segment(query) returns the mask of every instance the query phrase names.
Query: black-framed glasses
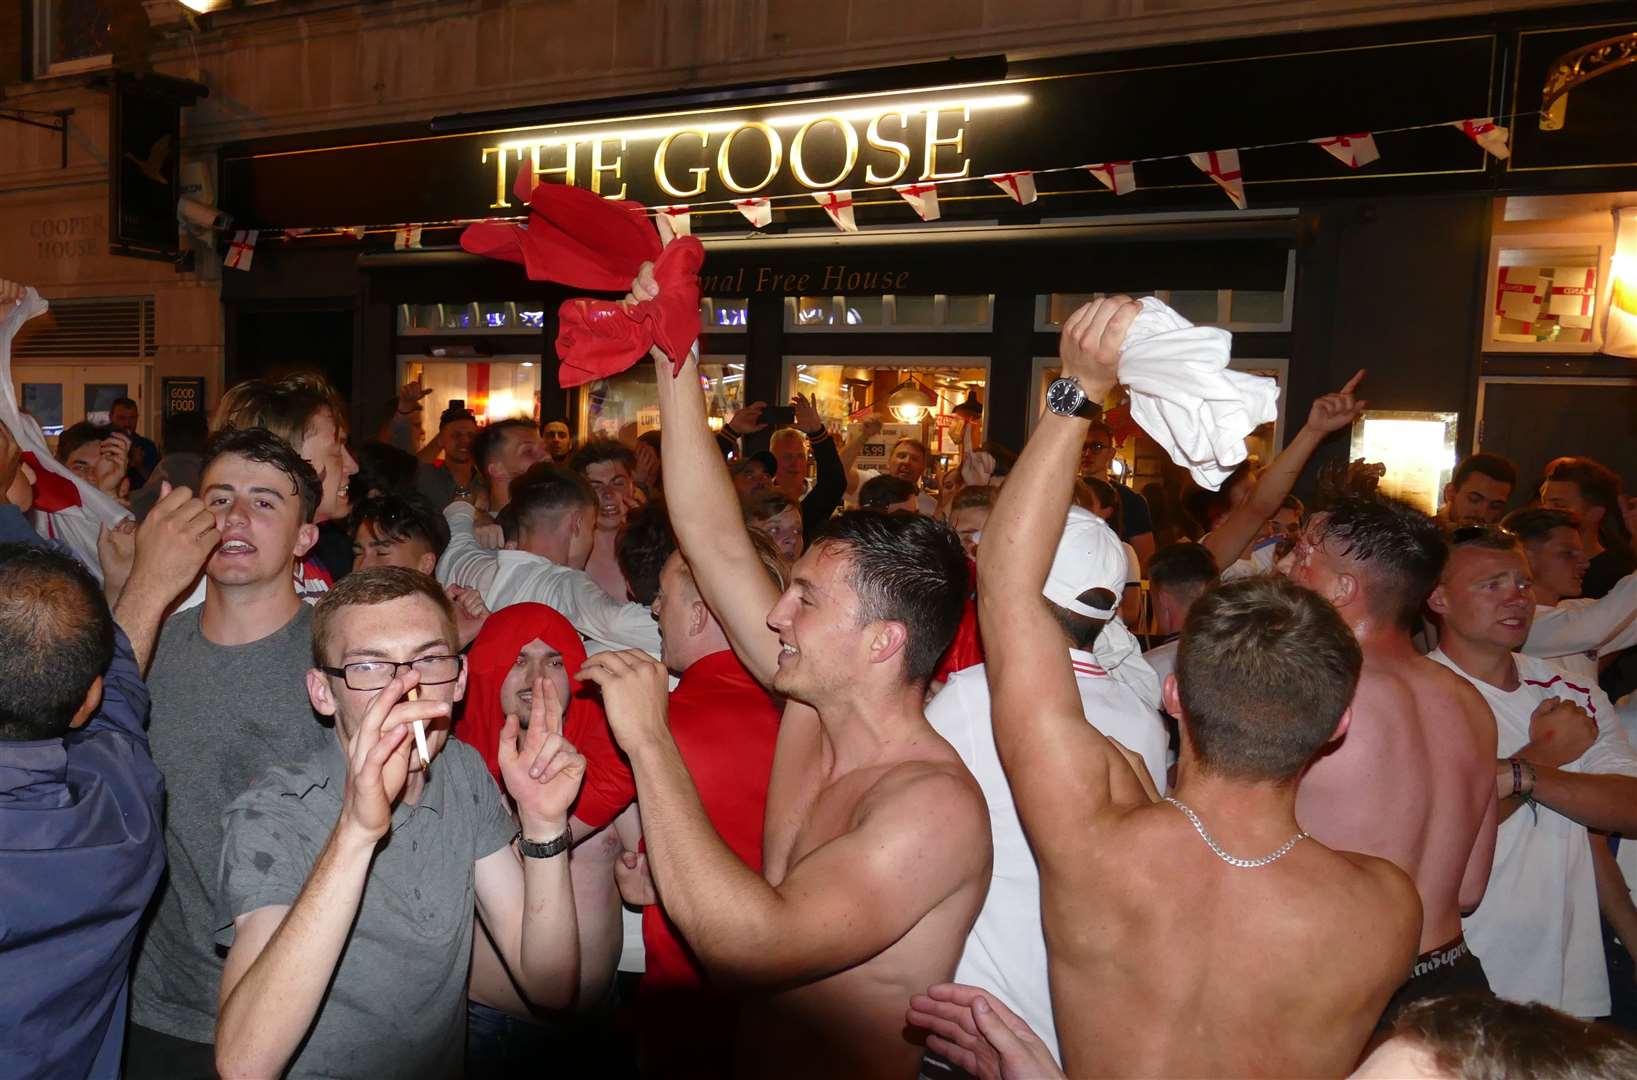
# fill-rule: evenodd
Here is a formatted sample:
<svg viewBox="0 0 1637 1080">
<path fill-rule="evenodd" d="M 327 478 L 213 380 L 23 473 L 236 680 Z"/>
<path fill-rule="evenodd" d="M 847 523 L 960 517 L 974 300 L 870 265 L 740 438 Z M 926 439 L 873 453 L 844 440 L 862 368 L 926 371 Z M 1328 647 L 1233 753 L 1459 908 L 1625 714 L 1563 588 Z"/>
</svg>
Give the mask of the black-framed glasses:
<svg viewBox="0 0 1637 1080">
<path fill-rule="evenodd" d="M 1501 526 L 1482 524 L 1470 524 L 1457 527 L 1450 534 L 1451 543 L 1456 546 L 1479 540 L 1496 540 L 1508 542 L 1515 542 L 1517 538 L 1513 532 Z"/>
<path fill-rule="evenodd" d="M 445 684 L 455 681 L 461 673 L 463 658 L 457 655 L 436 655 L 405 662 L 381 661 L 361 661 L 339 667 L 321 666 L 319 670 L 330 676 L 342 678 L 349 689 L 360 691 L 373 691 L 383 689 L 404 670 L 412 669 L 420 675 L 419 685 L 424 687 Z"/>
</svg>

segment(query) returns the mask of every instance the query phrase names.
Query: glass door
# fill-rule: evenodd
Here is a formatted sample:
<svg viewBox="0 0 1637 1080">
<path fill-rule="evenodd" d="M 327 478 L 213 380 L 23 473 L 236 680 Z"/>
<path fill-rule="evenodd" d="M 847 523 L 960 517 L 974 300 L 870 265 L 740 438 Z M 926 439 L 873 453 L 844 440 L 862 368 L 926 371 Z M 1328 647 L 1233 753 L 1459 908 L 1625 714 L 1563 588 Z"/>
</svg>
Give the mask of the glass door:
<svg viewBox="0 0 1637 1080">
<path fill-rule="evenodd" d="M 139 430 L 146 426 L 141 418 L 146 418 L 144 385 L 146 376 L 144 365 L 41 365 L 19 363 L 11 370 L 14 387 L 21 409 L 37 421 L 54 449 L 56 439 L 66 427 L 82 421 L 107 425 L 112 404 L 119 398 L 130 398 L 138 404 Z"/>
</svg>

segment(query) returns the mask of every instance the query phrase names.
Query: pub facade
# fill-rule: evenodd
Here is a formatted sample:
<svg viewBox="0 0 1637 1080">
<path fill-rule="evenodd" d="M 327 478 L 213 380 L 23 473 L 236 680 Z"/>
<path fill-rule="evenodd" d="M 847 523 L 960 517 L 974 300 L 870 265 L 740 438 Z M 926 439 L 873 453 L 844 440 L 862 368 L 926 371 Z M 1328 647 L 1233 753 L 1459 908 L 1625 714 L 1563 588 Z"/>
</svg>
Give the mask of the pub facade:
<svg viewBox="0 0 1637 1080">
<path fill-rule="evenodd" d="M 187 273 L 220 291 L 220 366 L 201 372 L 212 400 L 224 383 L 283 368 L 320 367 L 348 394 L 356 432 L 372 432 L 401 382 L 420 378 L 435 409 L 458 398 L 485 416 L 566 417 L 579 435 L 631 433 L 657 422 L 651 370 L 645 367 L 565 393 L 555 379 L 556 310 L 568 291 L 459 248 L 467 223 L 526 215 L 514 191 L 519 173 L 641 203 L 705 241 L 702 359 L 717 420 L 743 404 L 809 394 L 837 430 L 879 410 L 895 432 L 922 435 L 947 462 L 958 456 L 950 410 L 970 398 L 983 403 L 987 437 L 1020 447 L 1055 369 L 1056 329 L 1074 306 L 1096 293 L 1155 294 L 1192 320 L 1233 330 L 1235 366 L 1279 379 L 1281 414 L 1252 447 L 1265 458 L 1303 421 L 1312 399 L 1366 368 L 1365 395 L 1379 420 L 1421 422 L 1408 471 L 1481 446 L 1537 467 L 1549 452 L 1587 452 L 1637 474 L 1628 436 L 1637 394 L 1628 360 L 1600 353 L 1599 319 L 1619 267 L 1615 210 L 1637 199 L 1637 65 L 1577 82 L 1555 129 L 1539 119 L 1553 65 L 1581 48 L 1637 34 L 1629 5 L 1491 4 L 1404 5 L 1417 20 L 1354 26 L 1349 4 L 1322 5 L 1328 20 L 1199 21 L 1208 4 L 1182 4 L 1175 23 L 1137 3 L 1110 36 L 1082 16 L 1004 30 L 991 13 L 962 41 L 860 36 L 857 16 L 826 49 L 711 67 L 707 80 L 663 75 L 637 93 L 540 92 L 451 93 L 448 108 L 397 109 L 322 110 L 267 136 L 247 124 L 183 122 L 183 152 L 209 163 L 212 195 L 238 231 L 256 231 L 250 270 L 218 270 L 204 257 Z M 1191 156 L 1237 151 L 1243 208 Z M 1315 142 L 1368 131 L 1380 158 L 1355 168 Z M 1139 486 L 1160 476 L 1159 457 L 1138 438 L 1121 452 L 1126 481 Z M 1460 129 L 1467 119 L 1509 128 L 1505 159 Z M 253 30 L 235 8 L 205 32 L 227 38 Z M 844 203 L 856 232 L 839 228 L 824 203 Z M 1133 189 L 1116 194 L 1112 168 L 1127 163 Z M 769 36 L 782 5 L 754 5 Z M 920 390 L 908 407 L 887 404 L 905 386 Z"/>
</svg>

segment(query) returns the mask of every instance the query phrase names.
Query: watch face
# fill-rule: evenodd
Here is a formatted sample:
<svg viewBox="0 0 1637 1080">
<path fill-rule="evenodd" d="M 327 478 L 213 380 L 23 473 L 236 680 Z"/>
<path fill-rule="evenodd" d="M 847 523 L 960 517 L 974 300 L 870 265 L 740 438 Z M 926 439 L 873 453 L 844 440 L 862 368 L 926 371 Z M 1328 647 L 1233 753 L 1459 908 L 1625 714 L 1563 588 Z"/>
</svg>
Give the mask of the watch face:
<svg viewBox="0 0 1637 1080">
<path fill-rule="evenodd" d="M 1084 397 L 1084 393 L 1074 381 L 1061 377 L 1050 384 L 1047 394 L 1048 407 L 1054 412 L 1064 415 L 1072 415 Z"/>
</svg>

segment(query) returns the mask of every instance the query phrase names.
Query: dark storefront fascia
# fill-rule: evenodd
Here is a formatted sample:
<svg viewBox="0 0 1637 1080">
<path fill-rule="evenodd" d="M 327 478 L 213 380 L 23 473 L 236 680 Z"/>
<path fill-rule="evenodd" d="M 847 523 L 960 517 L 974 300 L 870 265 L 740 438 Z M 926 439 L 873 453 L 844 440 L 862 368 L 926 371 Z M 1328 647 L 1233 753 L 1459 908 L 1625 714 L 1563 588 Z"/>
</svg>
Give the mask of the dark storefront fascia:
<svg viewBox="0 0 1637 1080">
<path fill-rule="evenodd" d="M 619 178 L 582 142 L 577 183 L 624 181 L 627 195 L 651 205 L 696 202 L 693 231 L 707 243 L 707 294 L 748 297 L 746 328 L 729 342 L 703 341 L 744 355 L 747 399 L 775 399 L 785 356 L 804 354 L 988 357 L 991 436 L 1017 446 L 1028 424 L 1031 359 L 1056 351 L 1036 318 L 1039 295 L 1126 289 L 1268 289 L 1296 252 L 1295 310 L 1288 331 L 1240 336 L 1235 353 L 1288 361 L 1286 424 L 1300 424 L 1312 399 L 1366 366 L 1374 408 L 1460 410 L 1467 446 L 1478 379 L 1492 200 L 1496 195 L 1637 189 L 1637 102 L 1618 73 L 1575 92 L 1566 130 L 1542 133 L 1528 115 L 1513 121 L 1513 158 L 1497 162 L 1450 127 L 1381 135 L 1382 161 L 1355 173 L 1307 144 L 1244 151 L 1249 211 L 1224 213 L 1226 198 L 1185 159 L 1138 164 L 1138 191 L 1116 199 L 1081 170 L 1039 176 L 1040 201 L 1020 207 L 990 183 L 946 189 L 941 224 L 921 224 L 891 191 L 863 191 L 858 178 L 897 166 L 898 152 L 863 153 L 872 141 L 863 113 L 853 122 L 860 155 L 849 161 L 838 123 L 815 126 L 804 150 L 807 177 L 855 185 L 859 235 L 841 237 L 812 200 L 778 202 L 771 227 L 754 233 L 722 199 L 722 161 L 733 180 L 775 176 L 758 194 L 804 192 L 788 155 L 778 169 L 750 136 L 737 136 L 727 157 L 667 158 L 671 186 L 705 180 L 698 199 L 674 198 L 636 168 L 659 137 L 700 124 L 771 117 L 753 100 L 723 112 L 670 115 L 630 132 Z M 1637 26 L 1620 4 L 1471 19 L 1009 64 L 1004 84 L 905 90 L 823 105 L 830 112 L 856 112 L 859 101 L 904 106 L 912 167 L 899 182 L 966 163 L 972 174 L 1073 165 L 1093 156 L 1138 158 L 1525 111 L 1538 105 L 1546 65 L 1565 49 Z M 247 347 L 246 332 L 295 332 L 308 319 L 351 313 L 351 367 L 343 373 L 361 427 L 392 392 L 399 350 L 438 347 L 436 338 L 406 343 L 396 335 L 397 305 L 472 300 L 536 301 L 547 312 L 538 347 L 548 366 L 543 412 L 567 411 L 550 375 L 555 308 L 567 291 L 527 280 L 519 267 L 472 258 L 456 249 L 459 227 L 424 228 L 425 251 L 393 252 L 391 225 L 509 214 L 498 155 L 482 150 L 581 130 L 531 119 L 528 132 L 370 131 L 224 149 L 223 201 L 245 226 L 274 229 L 362 224 L 381 230 L 357 240 L 265 237 L 252 274 L 224 274 L 229 380 L 254 373 L 278 347 Z M 993 323 L 987 334 L 806 334 L 786 328 L 784 297 L 833 284 L 839 266 L 843 291 L 937 293 L 976 290 L 993 295 Z M 1026 86 L 1029 109 L 944 113 L 934 124 L 971 114 L 962 146 L 938 145 L 928 163 L 925 117 L 960 93 L 998 98 Z M 647 103 L 610 103 L 594 132 L 653 111 Z M 1565 361 L 1512 355 L 1505 364 L 1557 371 Z M 1623 362 L 1599 356 L 1578 362 L 1605 374 Z M 543 149 L 542 169 L 565 164 Z"/>
</svg>

